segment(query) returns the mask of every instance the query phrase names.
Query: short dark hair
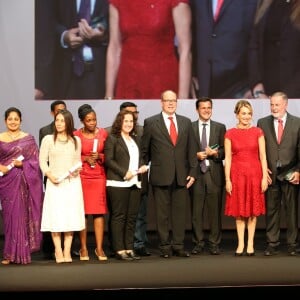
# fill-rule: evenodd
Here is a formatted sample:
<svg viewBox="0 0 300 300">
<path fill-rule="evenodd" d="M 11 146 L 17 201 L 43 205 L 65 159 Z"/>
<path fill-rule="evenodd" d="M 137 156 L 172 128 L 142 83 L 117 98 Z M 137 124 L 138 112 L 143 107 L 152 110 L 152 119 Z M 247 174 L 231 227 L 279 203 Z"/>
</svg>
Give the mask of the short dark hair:
<svg viewBox="0 0 300 300">
<path fill-rule="evenodd" d="M 196 105 L 196 109 L 198 109 L 200 105 L 200 103 L 205 102 L 210 102 L 211 106 L 213 106 L 213 104 L 212 99 L 208 97 L 203 96 L 198 98 L 197 99 L 195 105 Z"/>
<path fill-rule="evenodd" d="M 53 112 L 55 111 L 55 107 L 58 105 L 65 105 L 63 106 L 67 107 L 65 102 L 62 100 L 57 100 L 53 102 L 52 101 L 50 108 L 52 113 Z"/>
<path fill-rule="evenodd" d="M 137 107 L 137 105 L 135 103 L 131 102 L 123 102 L 120 106 L 120 111 L 124 110 L 128 107 Z"/>
</svg>

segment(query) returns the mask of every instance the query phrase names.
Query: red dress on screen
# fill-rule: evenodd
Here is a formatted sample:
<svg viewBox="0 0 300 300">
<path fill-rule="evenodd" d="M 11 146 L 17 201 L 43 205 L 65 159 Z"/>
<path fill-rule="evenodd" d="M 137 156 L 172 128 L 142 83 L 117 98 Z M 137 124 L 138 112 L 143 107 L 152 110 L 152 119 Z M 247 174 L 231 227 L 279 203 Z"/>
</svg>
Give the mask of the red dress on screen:
<svg viewBox="0 0 300 300">
<path fill-rule="evenodd" d="M 265 214 L 265 197 L 261 190 L 262 169 L 259 157 L 259 151 L 258 138 L 264 135 L 262 130 L 257 127 L 251 127 L 247 129 L 241 129 L 235 128 L 229 129 L 224 136 L 231 141 L 232 157 L 230 175 L 232 186 L 232 194 L 226 193 L 225 215 L 236 217 L 246 217 L 257 216 Z"/>
<path fill-rule="evenodd" d="M 158 99 L 164 90 L 170 89 L 178 93 L 178 61 L 174 43 L 175 31 L 172 14 L 173 7 L 177 6 L 180 2 L 189 3 L 189 0 L 108 0 L 117 8 L 119 15 L 119 22 L 122 39 L 122 49 L 119 69 L 118 73 L 115 98 L 122 99 Z"/>
<path fill-rule="evenodd" d="M 81 140 L 82 146 L 81 158 L 83 163 L 82 170 L 80 174 L 81 178 L 83 194 L 85 214 L 107 214 L 108 212 L 106 194 L 106 175 L 104 165 L 104 143 L 108 135 L 106 130 L 102 128 L 98 128 L 98 132 L 94 138 L 87 138 L 83 136 L 81 129 L 75 131 L 74 135 L 78 136 Z M 94 139 L 98 140 L 97 150 L 101 157 L 101 161 L 98 161 L 93 169 L 88 163 L 84 161 L 84 156 L 88 156 L 93 149 Z"/>
</svg>

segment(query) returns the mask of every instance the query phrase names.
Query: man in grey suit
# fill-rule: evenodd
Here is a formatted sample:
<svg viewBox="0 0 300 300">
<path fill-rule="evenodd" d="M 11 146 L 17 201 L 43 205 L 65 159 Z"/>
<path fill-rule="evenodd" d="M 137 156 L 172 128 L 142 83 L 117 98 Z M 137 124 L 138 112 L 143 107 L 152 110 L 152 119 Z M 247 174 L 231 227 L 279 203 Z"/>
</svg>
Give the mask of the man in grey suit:
<svg viewBox="0 0 300 300">
<path fill-rule="evenodd" d="M 263 129 L 265 136 L 268 167 L 268 182 L 269 186 L 266 192 L 266 233 L 268 245 L 264 253 L 267 256 L 277 254 L 280 241 L 280 226 L 281 202 L 284 206 L 287 231 L 286 232 L 286 239 L 289 255 L 296 255 L 296 250 L 298 234 L 298 205 L 299 183 L 300 157 L 300 118 L 292 115 L 287 112 L 288 102 L 288 98 L 286 94 L 282 92 L 275 92 L 270 99 L 270 103 L 271 115 L 263 118 L 259 119 L 257 125 Z M 278 132 L 281 121 L 283 124 L 283 133 L 281 138 L 278 142 Z M 290 177 L 285 176 L 291 171 Z"/>
<path fill-rule="evenodd" d="M 197 143 L 197 157 L 198 161 L 197 174 L 197 179 L 191 188 L 192 210 L 192 239 L 194 246 L 191 254 L 199 254 L 203 252 L 205 244 L 204 237 L 204 211 L 207 211 L 208 223 L 210 231 L 208 236 L 209 250 L 212 255 L 216 255 L 220 254 L 220 250 L 219 246 L 221 241 L 222 219 L 222 203 L 224 188 L 224 169 L 223 165 L 224 153 L 224 137 L 226 128 L 224 124 L 211 120 L 213 103 L 211 98 L 203 97 L 196 100 L 196 110 L 199 116 L 198 120 L 193 122 L 192 124 Z M 204 148 L 202 144 L 203 140 L 203 127 L 206 126 L 206 133 L 207 147 Z M 206 169 L 199 168 L 202 163 L 206 165 Z"/>
<path fill-rule="evenodd" d="M 177 96 L 175 92 L 168 90 L 162 93 L 161 98 L 161 102 L 162 112 L 144 120 L 144 132 L 142 138 L 142 152 L 144 160 L 147 165 L 151 160 L 149 182 L 152 188 L 155 204 L 157 224 L 157 228 L 160 241 L 159 247 L 163 258 L 169 258 L 172 254 L 181 257 L 189 257 L 189 253 L 184 250 L 184 245 L 186 218 L 186 207 L 189 197 L 188 190 L 195 181 L 197 164 L 196 153 L 196 143 L 190 119 L 175 113 L 177 106 Z M 173 121 L 175 124 L 177 137 L 172 142 L 169 129 Z M 171 239 L 170 228 L 172 232 L 172 241 Z"/>
</svg>

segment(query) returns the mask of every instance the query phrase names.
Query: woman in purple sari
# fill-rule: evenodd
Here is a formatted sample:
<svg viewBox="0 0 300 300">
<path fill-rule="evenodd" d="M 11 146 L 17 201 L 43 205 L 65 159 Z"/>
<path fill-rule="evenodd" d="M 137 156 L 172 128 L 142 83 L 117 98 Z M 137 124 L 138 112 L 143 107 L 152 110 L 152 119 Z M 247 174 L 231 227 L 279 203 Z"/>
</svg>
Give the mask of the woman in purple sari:
<svg viewBox="0 0 300 300">
<path fill-rule="evenodd" d="M 7 130 L 0 134 L 0 198 L 2 209 L 2 213 L 4 236 L 4 244 L 2 264 L 7 265 L 11 263 L 22 264 L 27 264 L 31 262 L 31 253 L 40 250 L 42 235 L 40 231 L 42 206 L 43 200 L 43 190 L 42 175 L 39 166 L 38 156 L 39 152 L 38 147 L 33 136 L 22 131 L 20 127 L 22 119 L 22 115 L 19 109 L 12 107 L 5 111 L 5 122 Z"/>
</svg>

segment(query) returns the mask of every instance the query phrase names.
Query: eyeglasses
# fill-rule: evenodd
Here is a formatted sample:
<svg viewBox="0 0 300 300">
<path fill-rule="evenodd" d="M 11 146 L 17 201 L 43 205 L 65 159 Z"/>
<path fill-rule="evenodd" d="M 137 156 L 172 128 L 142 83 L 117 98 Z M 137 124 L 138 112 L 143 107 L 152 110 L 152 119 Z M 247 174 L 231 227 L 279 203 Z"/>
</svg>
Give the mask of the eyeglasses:
<svg viewBox="0 0 300 300">
<path fill-rule="evenodd" d="M 178 101 L 174 99 L 169 99 L 171 100 L 163 100 L 161 101 L 171 103 L 175 103 Z"/>
</svg>

